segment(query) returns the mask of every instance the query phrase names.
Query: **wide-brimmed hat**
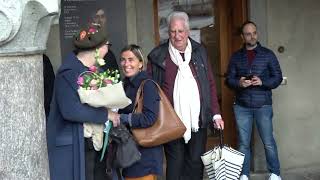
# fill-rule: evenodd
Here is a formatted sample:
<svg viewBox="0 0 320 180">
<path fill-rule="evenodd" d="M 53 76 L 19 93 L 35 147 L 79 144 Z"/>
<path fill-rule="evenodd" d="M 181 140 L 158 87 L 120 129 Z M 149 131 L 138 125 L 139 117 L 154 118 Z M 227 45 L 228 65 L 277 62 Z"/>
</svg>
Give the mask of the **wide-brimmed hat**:
<svg viewBox="0 0 320 180">
<path fill-rule="evenodd" d="M 108 41 L 107 33 L 106 32 L 104 28 L 99 24 L 93 24 L 88 27 L 82 28 L 80 30 L 74 37 L 73 42 L 75 47 L 82 50 L 87 50 L 94 49 L 100 46 Z"/>
</svg>

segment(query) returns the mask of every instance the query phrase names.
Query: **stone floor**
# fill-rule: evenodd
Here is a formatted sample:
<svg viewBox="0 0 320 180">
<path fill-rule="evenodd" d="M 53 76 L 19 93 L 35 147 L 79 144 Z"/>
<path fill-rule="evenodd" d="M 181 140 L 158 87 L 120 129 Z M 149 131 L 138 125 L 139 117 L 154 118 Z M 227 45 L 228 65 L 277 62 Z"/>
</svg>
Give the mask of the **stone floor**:
<svg viewBox="0 0 320 180">
<path fill-rule="evenodd" d="M 320 167 L 308 167 L 308 168 L 290 169 L 286 170 L 282 170 L 281 174 L 282 180 L 320 180 Z M 268 174 L 267 174 L 256 173 L 251 175 L 250 180 L 264 180 L 268 179 Z"/>
<path fill-rule="evenodd" d="M 281 174 L 282 180 L 320 180 L 320 166 L 314 166 L 310 167 L 295 169 L 282 170 Z M 268 180 L 268 174 L 266 173 L 252 173 L 250 177 L 250 180 Z M 158 180 L 165 180 L 165 178 L 163 177 L 159 177 Z M 208 180 L 209 179 L 205 177 L 204 180 Z"/>
<path fill-rule="evenodd" d="M 310 167 L 295 169 L 282 170 L 281 173 L 282 180 L 320 180 L 320 166 L 316 166 L 314 167 Z M 250 180 L 268 180 L 268 178 L 269 174 L 265 173 L 252 173 L 250 177 Z M 204 180 L 209 180 L 206 178 L 204 178 Z"/>
</svg>

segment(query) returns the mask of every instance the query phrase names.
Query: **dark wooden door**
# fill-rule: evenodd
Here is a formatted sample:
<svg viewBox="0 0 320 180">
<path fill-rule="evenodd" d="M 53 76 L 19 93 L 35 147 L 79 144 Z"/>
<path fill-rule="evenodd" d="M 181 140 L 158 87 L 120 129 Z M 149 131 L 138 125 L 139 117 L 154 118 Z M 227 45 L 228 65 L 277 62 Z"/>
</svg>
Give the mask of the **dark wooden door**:
<svg viewBox="0 0 320 180">
<path fill-rule="evenodd" d="M 214 3 L 215 25 L 217 39 L 218 57 L 218 70 L 216 74 L 216 77 L 220 94 L 219 93 L 220 104 L 223 118 L 225 122 L 224 139 L 225 144 L 228 144 L 236 148 L 237 142 L 237 133 L 235 121 L 232 107 L 234 94 L 224 83 L 225 79 L 225 75 L 229 61 L 229 59 L 234 51 L 238 50 L 242 45 L 242 41 L 240 35 L 240 25 L 248 19 L 247 10 L 247 0 L 215 0 Z M 208 138 L 208 146 L 212 146 L 212 144 L 217 144 L 219 141 L 218 137 Z"/>
</svg>

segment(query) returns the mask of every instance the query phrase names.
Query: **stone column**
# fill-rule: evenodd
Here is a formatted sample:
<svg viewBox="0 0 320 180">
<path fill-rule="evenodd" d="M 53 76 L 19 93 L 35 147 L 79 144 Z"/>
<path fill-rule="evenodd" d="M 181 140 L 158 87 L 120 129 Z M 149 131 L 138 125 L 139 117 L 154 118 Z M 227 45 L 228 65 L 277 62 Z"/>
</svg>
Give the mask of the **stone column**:
<svg viewBox="0 0 320 180">
<path fill-rule="evenodd" d="M 58 0 L 0 0 L 0 100 L 0 180 L 50 180 L 49 173 L 46 140 L 45 117 L 43 103 L 43 79 L 42 54 L 45 49 L 48 36 L 53 18 L 58 15 L 59 5 Z"/>
</svg>

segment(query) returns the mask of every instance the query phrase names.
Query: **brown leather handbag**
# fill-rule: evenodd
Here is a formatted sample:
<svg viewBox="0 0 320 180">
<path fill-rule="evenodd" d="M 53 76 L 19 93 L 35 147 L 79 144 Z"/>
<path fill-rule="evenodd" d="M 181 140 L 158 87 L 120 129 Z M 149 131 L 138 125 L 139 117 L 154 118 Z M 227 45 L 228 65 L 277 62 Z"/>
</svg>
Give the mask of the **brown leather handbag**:
<svg viewBox="0 0 320 180">
<path fill-rule="evenodd" d="M 159 111 L 157 119 L 155 123 L 151 127 L 145 128 L 133 128 L 132 131 L 134 138 L 138 144 L 144 147 L 151 147 L 163 144 L 168 142 L 182 137 L 186 130 L 186 127 L 177 115 L 172 106 L 170 102 L 158 84 L 154 80 L 149 79 L 142 81 L 137 92 L 135 106 L 133 113 L 137 113 L 142 112 L 143 104 L 143 88 L 146 81 L 152 81 L 157 87 L 160 98 L 159 105 Z"/>
</svg>

